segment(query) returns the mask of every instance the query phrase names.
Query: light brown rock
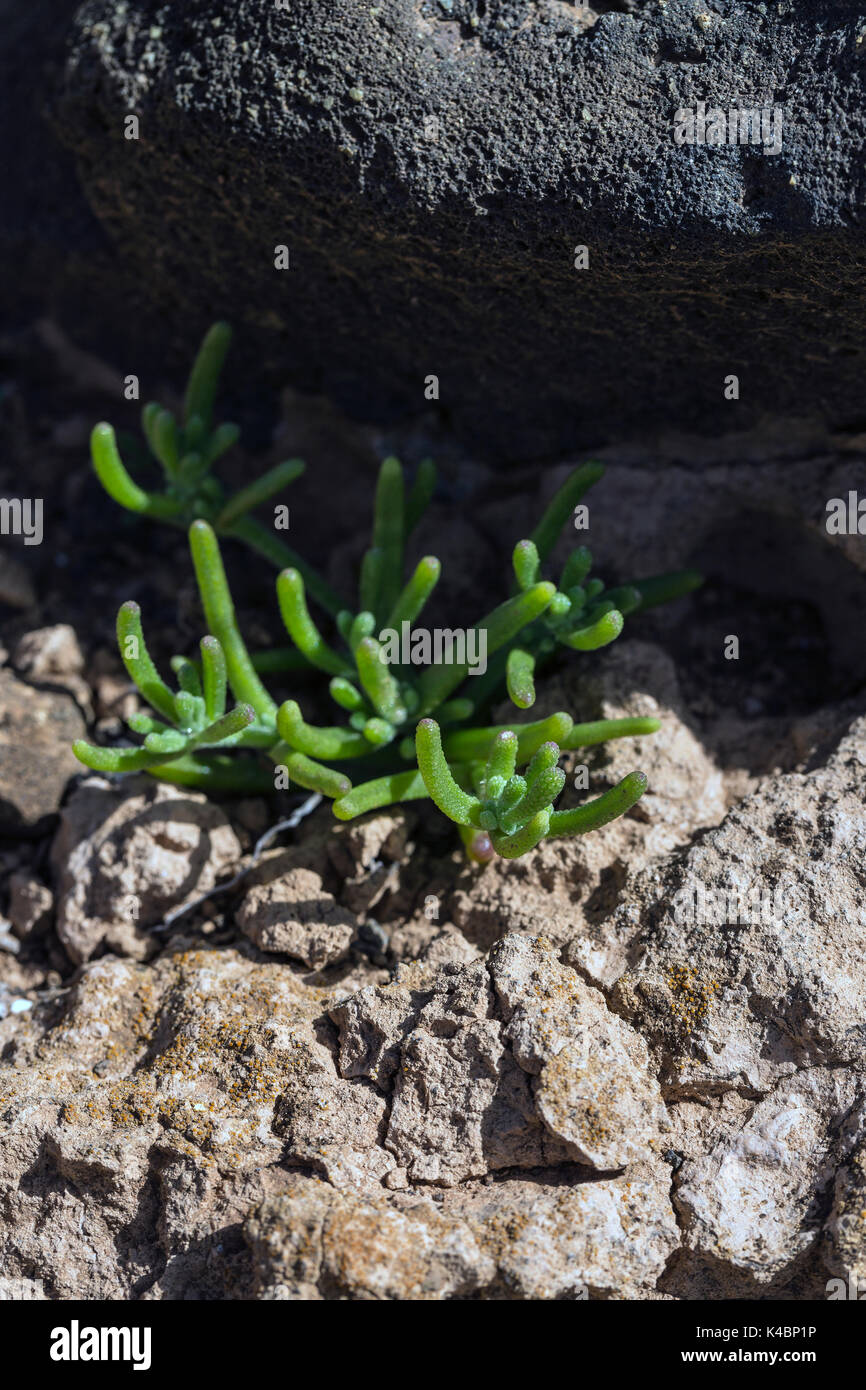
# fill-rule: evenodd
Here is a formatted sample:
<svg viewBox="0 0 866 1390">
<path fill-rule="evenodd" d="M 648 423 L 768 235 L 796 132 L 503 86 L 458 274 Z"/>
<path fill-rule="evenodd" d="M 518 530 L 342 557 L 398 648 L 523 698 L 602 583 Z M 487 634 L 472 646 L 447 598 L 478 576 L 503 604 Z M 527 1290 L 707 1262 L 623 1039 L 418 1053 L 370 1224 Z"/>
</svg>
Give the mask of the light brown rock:
<svg viewBox="0 0 866 1390">
<path fill-rule="evenodd" d="M 628 877 L 659 861 L 690 840 L 697 830 L 720 823 L 728 807 L 723 777 L 690 728 L 671 659 L 654 644 L 633 640 L 600 653 L 595 674 L 579 677 L 575 671 L 547 681 L 532 717 L 543 717 L 557 710 L 573 711 L 581 720 L 642 716 L 661 718 L 662 728 L 654 735 L 612 741 L 602 748 L 579 750 L 568 757 L 569 778 L 558 805 L 562 810 L 603 792 L 636 768 L 648 774 L 648 790 L 631 812 L 590 835 L 543 842 L 534 852 L 516 861 L 495 860 L 480 873 L 466 869 L 446 907 L 447 914 L 469 939 L 486 949 L 509 930 L 544 935 L 559 944 L 569 944 L 575 964 L 600 983 L 608 983 L 622 968 L 619 939 L 608 930 L 609 916 Z M 581 765 L 588 769 L 589 789 L 576 791 L 573 783 Z M 503 705 L 500 717 L 511 717 Z"/>
<path fill-rule="evenodd" d="M 770 780 L 662 874 L 641 876 L 617 911 L 624 934 L 631 926 L 633 966 L 618 979 L 612 996 L 615 1007 L 647 1037 L 662 1064 L 664 1079 L 680 1093 L 709 1092 L 739 1086 L 762 1092 L 801 1067 L 831 1065 L 866 1066 L 866 1042 L 862 1026 L 862 1001 L 866 992 L 866 912 L 862 891 L 862 866 L 866 852 L 866 719 L 856 722 L 823 767 Z"/>
<path fill-rule="evenodd" d="M 212 888 L 241 859 L 240 845 L 223 812 L 200 793 L 144 779 L 116 785 L 98 777 L 90 777 L 78 788 L 63 811 L 51 858 L 57 882 L 57 934 L 73 960 L 79 963 L 106 949 L 143 959 L 157 944 L 149 931 L 168 912 Z"/>
<path fill-rule="evenodd" d="M 715 1142 L 707 1154 L 684 1165 L 676 1178 L 675 1203 L 684 1220 L 685 1246 L 762 1284 L 792 1270 L 821 1236 L 820 1210 L 835 1168 L 851 1143 L 844 1129 L 853 1122 L 862 1132 L 864 1121 L 864 1086 L 842 1072 L 813 1070 L 785 1080 L 773 1093 L 756 1104 L 746 1122 Z M 829 1228 L 844 1232 L 837 1219 Z"/>
<path fill-rule="evenodd" d="M 648 1170 L 635 1178 L 558 1184 L 507 1178 L 489 1186 L 474 1184 L 444 1193 L 441 1202 L 403 1191 L 374 1196 L 333 1190 L 314 1182 L 263 1203 L 249 1218 L 243 1231 L 253 1253 L 259 1298 L 310 1301 L 325 1297 L 425 1301 L 473 1297 L 576 1300 L 602 1296 L 618 1298 L 638 1297 L 654 1284 L 679 1237 L 664 1184 Z"/>
<path fill-rule="evenodd" d="M 83 769 L 71 750 L 71 744 L 85 734 L 84 719 L 72 699 L 64 693 L 36 689 L 22 681 L 8 668 L 0 670 L 0 830 L 14 832 L 33 830 L 58 811 L 68 780 Z"/>
<path fill-rule="evenodd" d="M 490 973 L 506 1022 L 505 1034 L 521 1067 L 535 1077 L 534 1089 L 537 1112 L 551 1133 L 566 1143 L 576 1160 L 599 1169 L 614 1169 L 649 1157 L 658 1149 L 670 1125 L 643 1038 L 609 1011 L 602 994 L 586 984 L 571 968 L 560 963 L 552 943 L 512 934 L 490 952 Z"/>
<path fill-rule="evenodd" d="M 74 629 L 69 624 L 57 624 L 49 627 L 32 630 L 21 637 L 13 651 L 13 665 L 32 682 L 59 685 L 66 688 L 89 717 L 92 711 L 92 700 L 90 687 L 84 677 L 84 658 Z"/>
<path fill-rule="evenodd" d="M 851 1289 L 855 1290 L 859 1301 L 866 1292 L 866 1138 L 861 1137 L 866 1126 L 866 1107 L 861 1106 L 852 1119 L 855 1123 L 848 1125 L 857 1133 L 857 1140 L 846 1162 L 837 1171 L 835 1176 L 833 1205 L 825 1225 L 824 1258 L 828 1268 L 835 1276 L 843 1278 L 847 1286 L 845 1296 L 850 1297 Z"/>
<path fill-rule="evenodd" d="M 340 1031 L 340 1069 L 343 1076 L 367 1076 L 383 1089 L 393 1086 L 385 1144 L 412 1181 L 451 1185 L 488 1172 L 571 1160 L 603 1169 L 619 1167 L 649 1155 L 668 1122 L 643 1041 L 607 1009 L 602 995 L 589 987 L 568 967 L 560 965 L 551 943 L 514 934 L 495 947 L 488 962 L 401 967 L 393 985 L 366 989 L 330 1011 Z"/>
<path fill-rule="evenodd" d="M 0 1186 L 5 1204 L 0 1239 L 0 1266 L 9 1277 L 39 1277 L 57 1298 L 206 1297 L 247 1296 L 250 1274 L 242 1248 L 227 1235 L 258 1201 L 290 1184 L 284 1161 L 293 1153 L 273 1128 L 275 1103 L 295 1080 L 311 1074 L 329 1052 L 316 1041 L 314 1021 L 321 1013 L 323 999 L 281 964 L 259 965 L 238 952 L 201 950 L 165 955 L 152 965 L 107 956 L 84 966 L 74 986 L 25 1013 L 0 1019 Z"/>
<path fill-rule="evenodd" d="M 268 1299 L 307 1300 L 321 1298 L 320 1283 L 337 1290 L 337 1295 L 354 1299 L 433 1301 L 470 1295 L 494 1278 L 495 1267 L 467 1223 L 441 1214 L 431 1200 L 423 1198 L 399 1205 L 385 1198 L 361 1198 L 308 1184 L 296 1195 L 282 1196 L 262 1205 L 248 1221 L 244 1232 L 253 1249 L 260 1295 Z"/>
<path fill-rule="evenodd" d="M 35 680 L 43 681 L 66 676 L 80 676 L 84 668 L 84 658 L 74 629 L 69 624 L 58 624 L 54 626 L 32 630 L 21 637 L 14 650 L 13 661 L 17 668 Z"/>
<path fill-rule="evenodd" d="M 357 921 L 353 914 L 338 904 L 332 894 L 324 888 L 321 876 L 313 870 L 302 867 L 293 867 L 282 874 L 250 887 L 237 911 L 236 920 L 242 931 L 264 951 L 285 954 L 301 961 L 312 969 L 319 969 L 345 957 L 357 927 Z"/>
<path fill-rule="evenodd" d="M 9 918 L 18 936 L 23 939 L 30 935 L 44 930 L 50 924 L 54 909 L 54 897 L 50 889 L 34 875 L 27 871 L 17 871 L 9 877 Z"/>
<path fill-rule="evenodd" d="M 371 912 L 388 893 L 394 893 L 398 889 L 400 868 L 411 851 L 409 836 L 415 818 L 410 806 L 364 817 L 356 821 L 335 825 L 328 840 L 326 853 L 341 879 L 340 899 L 353 913 Z"/>
</svg>

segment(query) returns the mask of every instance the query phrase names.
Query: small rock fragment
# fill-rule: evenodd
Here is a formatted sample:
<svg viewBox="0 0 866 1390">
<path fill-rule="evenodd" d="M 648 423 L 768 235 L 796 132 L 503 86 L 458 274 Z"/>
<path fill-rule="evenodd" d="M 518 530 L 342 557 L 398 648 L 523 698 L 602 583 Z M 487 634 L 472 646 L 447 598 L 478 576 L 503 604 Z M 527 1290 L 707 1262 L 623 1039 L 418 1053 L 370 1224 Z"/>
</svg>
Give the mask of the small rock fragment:
<svg viewBox="0 0 866 1390">
<path fill-rule="evenodd" d="M 260 1298 L 289 1300 L 321 1298 L 319 1280 L 340 1291 L 338 1296 L 359 1299 L 430 1301 L 470 1296 L 492 1280 L 496 1267 L 465 1220 L 441 1214 L 429 1198 L 391 1198 L 335 1193 L 322 1184 L 307 1183 L 295 1193 L 276 1197 L 263 1204 L 246 1223 L 244 1234 L 253 1252 Z"/>
<path fill-rule="evenodd" d="M 835 1177 L 833 1206 L 825 1227 L 825 1263 L 833 1273 L 843 1278 L 848 1286 L 845 1296 L 852 1285 L 857 1291 L 860 1299 L 866 1290 L 866 1139 L 861 1139 L 850 1155 L 846 1164 L 838 1170 Z M 860 1126 L 866 1126 L 866 1109 L 861 1108 L 859 1116 Z"/>
<path fill-rule="evenodd" d="M 357 921 L 324 887 L 320 876 L 312 870 L 296 866 L 278 877 L 255 884 L 248 890 L 237 912 L 236 919 L 241 929 L 261 950 L 286 954 L 300 960 L 311 969 L 319 969 L 345 957 L 357 928 Z"/>
<path fill-rule="evenodd" d="M 83 675 L 84 660 L 74 628 L 67 624 L 60 624 L 27 632 L 18 642 L 13 654 L 13 664 L 33 682 L 59 685 L 67 689 L 88 716 L 92 716 L 92 696 L 90 687 Z"/>
<path fill-rule="evenodd" d="M 50 889 L 30 872 L 19 870 L 11 875 L 9 882 L 10 899 L 9 904 L 9 916 L 11 924 L 19 937 L 23 939 L 34 933 L 44 930 L 50 923 L 54 907 L 54 897 Z"/>
<path fill-rule="evenodd" d="M 8 928 L 9 925 L 0 917 L 0 951 L 5 951 L 14 955 L 18 954 L 20 950 L 20 941 Z"/>
<path fill-rule="evenodd" d="M 78 788 L 63 811 L 51 854 L 57 885 L 57 933 L 72 959 L 79 963 L 105 949 L 142 959 L 156 946 L 150 930 L 169 911 L 210 890 L 240 860 L 240 845 L 223 812 L 200 793 L 167 784 L 140 779 L 128 780 L 118 786 L 92 776 Z"/>
<path fill-rule="evenodd" d="M 56 691 L 38 690 L 22 681 L 7 667 L 0 670 L 0 830 L 10 833 L 28 833 L 37 829 L 58 810 L 68 780 L 83 769 L 71 750 L 71 744 L 85 734 L 85 725 L 82 714 L 68 695 Z"/>
<path fill-rule="evenodd" d="M 71 676 L 80 676 L 84 668 L 84 660 L 74 628 L 67 624 L 60 624 L 31 631 L 20 638 L 13 653 L 13 661 L 18 670 L 28 675 L 31 679 L 41 681 Z"/>
</svg>

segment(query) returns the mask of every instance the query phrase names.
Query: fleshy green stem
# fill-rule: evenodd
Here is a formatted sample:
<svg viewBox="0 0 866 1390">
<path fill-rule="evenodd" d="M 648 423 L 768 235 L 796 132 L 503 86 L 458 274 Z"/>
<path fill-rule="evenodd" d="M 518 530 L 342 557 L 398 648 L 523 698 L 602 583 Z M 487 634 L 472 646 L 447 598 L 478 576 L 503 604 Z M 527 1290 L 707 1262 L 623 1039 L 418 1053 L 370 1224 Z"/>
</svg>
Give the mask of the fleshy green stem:
<svg viewBox="0 0 866 1390">
<path fill-rule="evenodd" d="M 217 322 L 206 333 L 195 360 L 188 379 L 184 405 L 184 419 L 187 426 L 196 415 L 201 419 L 205 434 L 210 432 L 219 377 L 231 340 L 231 327 L 226 322 Z"/>
<path fill-rule="evenodd" d="M 396 724 L 402 723 L 406 716 L 406 711 L 401 701 L 399 688 L 387 665 L 382 659 L 382 648 L 373 637 L 364 637 L 355 650 L 358 675 L 364 690 L 379 715 L 384 719 Z"/>
<path fill-rule="evenodd" d="M 668 573 L 635 582 L 631 587 L 635 588 L 641 596 L 640 604 L 635 611 L 640 612 L 683 596 L 701 586 L 703 582 L 703 576 L 692 569 Z"/>
<path fill-rule="evenodd" d="M 456 823 L 477 825 L 481 804 L 478 799 L 465 793 L 459 786 L 452 774 L 443 752 L 439 728 L 433 719 L 423 719 L 418 725 L 416 731 L 416 752 L 419 770 L 430 797 L 443 813 Z"/>
<path fill-rule="evenodd" d="M 402 801 L 426 798 L 429 794 L 421 772 L 414 770 L 386 775 L 354 787 L 351 791 L 334 802 L 333 811 L 339 820 L 349 820 L 374 809 Z"/>
<path fill-rule="evenodd" d="M 573 726 L 571 718 L 566 712 L 558 712 L 544 719 L 523 725 L 501 725 L 478 729 L 459 730 L 446 735 L 444 746 L 448 760 L 466 761 L 485 760 L 489 756 L 493 740 L 502 732 L 513 728 L 518 738 L 517 765 L 522 765 L 546 742 L 551 741 L 563 747 Z"/>
<path fill-rule="evenodd" d="M 372 548 L 381 554 L 375 602 L 363 606 L 371 608 L 378 620 L 383 621 L 395 605 L 402 584 L 403 562 L 405 538 L 405 507 L 403 467 L 395 457 L 388 457 L 382 462 L 378 481 L 374 512 Z"/>
<path fill-rule="evenodd" d="M 290 568 L 281 572 L 277 580 L 277 596 L 283 622 L 295 645 L 312 665 L 334 676 L 346 676 L 352 674 L 350 666 L 324 640 L 310 615 L 306 602 L 303 578 L 297 569 Z"/>
<path fill-rule="evenodd" d="M 436 467 L 431 459 L 427 458 L 420 462 L 413 485 L 406 502 L 405 513 L 405 536 L 409 535 L 424 514 L 432 498 L 435 489 L 437 474 Z"/>
<path fill-rule="evenodd" d="M 569 750 L 596 745 L 615 738 L 647 735 L 657 732 L 661 727 L 660 720 L 648 717 L 624 717 L 626 718 L 592 721 L 573 725 L 570 731 L 560 743 L 562 750 Z"/>
<path fill-rule="evenodd" d="M 583 627 L 563 636 L 561 640 L 568 646 L 576 650 L 587 651 L 597 650 L 609 644 L 619 636 L 623 629 L 624 622 L 622 613 L 613 607 L 597 619 Z"/>
<path fill-rule="evenodd" d="M 553 548 L 565 523 L 572 514 L 575 506 L 590 487 L 600 480 L 604 473 L 604 468 L 600 463 L 590 462 L 574 470 L 552 499 L 531 536 L 541 560 L 545 560 Z"/>
<path fill-rule="evenodd" d="M 147 649 L 142 629 L 139 605 L 132 600 L 122 605 L 118 613 L 116 631 L 120 654 L 129 675 L 149 704 L 173 724 L 175 717 L 175 698 L 172 692 L 160 677 Z"/>
<path fill-rule="evenodd" d="M 221 531 L 230 529 L 238 520 L 257 506 L 268 500 L 299 477 L 305 470 L 305 463 L 299 459 L 292 459 L 280 463 L 230 498 L 217 517 L 214 524 L 216 529 Z"/>
<path fill-rule="evenodd" d="M 495 830 L 491 832 L 491 839 L 494 849 L 503 858 L 517 858 L 534 848 L 547 835 L 551 817 L 549 811 L 543 809 L 511 836 Z"/>
<path fill-rule="evenodd" d="M 110 424 L 103 422 L 94 427 L 91 436 L 91 454 L 95 470 L 106 492 L 124 508 L 156 518 L 171 521 L 177 518 L 182 509 L 182 504 L 176 499 L 143 490 L 134 482 L 123 465 L 117 447 L 115 432 Z"/>
<path fill-rule="evenodd" d="M 423 609 L 439 579 L 441 571 L 441 565 L 438 559 L 432 556 L 425 556 L 418 564 L 412 576 L 398 597 L 384 625 L 400 634 L 402 622 L 407 621 L 411 624 L 415 621 Z"/>
<path fill-rule="evenodd" d="M 289 746 L 318 760 L 340 760 L 368 755 L 371 750 L 369 741 L 361 734 L 348 731 L 342 727 L 320 727 L 307 724 L 303 719 L 300 709 L 295 701 L 290 700 L 283 703 L 277 712 L 276 721 L 279 734 Z"/>
<path fill-rule="evenodd" d="M 580 835 L 598 829 L 624 814 L 640 799 L 647 787 L 646 775 L 638 771 L 628 774 L 616 787 L 576 809 L 551 813 L 549 831 L 550 837 Z"/>
<path fill-rule="evenodd" d="M 338 798 L 346 796 L 352 789 L 352 784 L 349 778 L 344 774 L 325 766 L 301 753 L 295 753 L 288 756 L 285 764 L 292 782 L 309 790 L 315 791 L 330 798 Z"/>
<path fill-rule="evenodd" d="M 524 627 L 542 614 L 557 591 L 552 583 L 540 583 L 506 601 L 475 626 L 474 632 L 486 631 L 486 653 L 487 659 L 509 641 Z M 468 661 L 460 664 L 443 664 L 427 668 L 418 686 L 421 699 L 420 715 L 430 714 L 467 677 L 470 667 Z M 467 650 L 470 645 L 467 633 Z"/>
<path fill-rule="evenodd" d="M 535 691 L 534 678 L 535 660 L 532 654 L 519 648 L 513 648 L 508 654 L 506 669 L 506 680 L 509 697 L 517 707 L 523 709 L 530 708 L 535 702 Z"/>
<path fill-rule="evenodd" d="M 217 539 L 211 526 L 203 520 L 196 520 L 190 528 L 189 535 L 192 557 L 200 593 L 209 629 L 221 644 L 225 658 L 228 679 L 237 701 L 252 705 L 258 716 L 267 722 L 275 721 L 276 706 L 259 679 L 239 631 Z"/>
</svg>

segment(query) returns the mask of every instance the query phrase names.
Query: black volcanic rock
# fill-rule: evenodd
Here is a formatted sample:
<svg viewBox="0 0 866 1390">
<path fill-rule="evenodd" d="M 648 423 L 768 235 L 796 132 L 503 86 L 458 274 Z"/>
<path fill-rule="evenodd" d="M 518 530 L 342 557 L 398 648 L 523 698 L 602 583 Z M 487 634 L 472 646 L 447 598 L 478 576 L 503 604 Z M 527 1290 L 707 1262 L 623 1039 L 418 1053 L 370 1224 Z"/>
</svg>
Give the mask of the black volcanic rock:
<svg viewBox="0 0 866 1390">
<path fill-rule="evenodd" d="M 282 8 L 273 0 L 92 0 L 78 10 L 54 117 L 59 134 L 74 151 L 87 197 L 135 282 L 149 296 L 160 338 L 118 308 L 119 337 L 170 365 L 183 362 L 203 327 L 218 315 L 236 322 L 241 375 L 329 394 L 354 412 L 383 420 L 424 407 L 425 378 L 439 378 L 439 410 L 480 451 L 502 459 L 537 455 L 666 422 L 709 430 L 740 428 L 766 412 L 821 414 L 836 426 L 863 420 L 866 243 L 864 239 L 866 19 L 854 4 L 812 0 L 636 0 L 591 10 L 559 0 L 298 0 Z M 700 103 L 781 110 L 782 150 L 774 155 L 759 145 L 677 145 L 675 112 Z M 139 115 L 140 139 L 124 139 L 124 116 Z M 290 269 L 274 269 L 274 247 L 289 247 Z M 725 377 L 739 377 L 740 401 L 725 400 Z M 579 245 L 589 248 L 589 269 L 573 267 Z"/>
<path fill-rule="evenodd" d="M 131 281 L 85 198 L 76 176 L 74 158 L 50 123 L 50 109 L 57 90 L 77 0 L 0 0 L 0 185 L 3 191 L 3 213 L 0 219 L 0 296 L 4 328 L 29 322 L 36 316 L 49 314 L 65 322 L 75 335 L 100 344 L 107 316 L 115 311 L 119 297 L 132 293 Z"/>
</svg>

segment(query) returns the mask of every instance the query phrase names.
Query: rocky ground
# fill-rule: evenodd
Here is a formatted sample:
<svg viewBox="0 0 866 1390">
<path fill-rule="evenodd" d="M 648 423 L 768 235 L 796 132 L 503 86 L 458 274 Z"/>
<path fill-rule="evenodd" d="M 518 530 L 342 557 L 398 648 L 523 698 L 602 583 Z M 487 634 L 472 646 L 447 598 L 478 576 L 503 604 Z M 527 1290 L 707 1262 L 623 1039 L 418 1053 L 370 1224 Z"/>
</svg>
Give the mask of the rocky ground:
<svg viewBox="0 0 866 1390">
<path fill-rule="evenodd" d="M 43 327 L 2 345 L 11 380 L 0 415 L 8 467 L 28 458 L 46 497 L 46 543 L 3 550 L 0 754 L 0 1269 L 52 1298 L 483 1299 L 825 1298 L 828 1278 L 866 1278 L 866 1035 L 863 1022 L 866 948 L 866 656 L 862 641 L 866 559 L 861 537 L 826 535 L 825 504 L 863 478 L 863 437 L 816 438 L 794 428 L 707 442 L 671 437 L 605 451 L 612 468 L 592 505 L 590 540 L 604 574 L 630 575 L 698 561 L 709 578 L 700 594 L 631 625 L 617 644 L 550 677 L 538 709 L 570 708 L 584 717 L 657 712 L 663 728 L 654 738 L 594 751 L 588 767 L 594 791 L 640 765 L 651 789 L 628 817 L 583 840 L 549 843 L 521 861 L 469 868 L 443 820 L 419 804 L 338 827 L 322 805 L 253 858 L 258 837 L 299 804 L 296 796 L 216 803 L 182 789 L 85 775 L 65 749 L 85 726 L 111 740 L 135 700 L 109 642 L 114 608 L 137 596 L 161 659 L 195 641 L 199 621 L 182 539 L 129 524 L 92 487 L 82 446 L 83 422 L 104 412 L 115 383 Z M 331 515 L 306 479 L 291 500 L 332 580 L 345 587 L 364 540 L 375 457 L 388 448 L 437 453 L 444 483 L 419 544 L 443 556 L 443 601 L 472 619 L 495 593 L 520 522 L 557 483 L 557 469 L 498 478 L 420 421 L 402 438 L 351 428 L 335 414 L 287 396 L 277 447 L 325 466 L 345 505 Z M 243 614 L 275 636 L 271 575 L 250 576 L 231 558 Z M 34 387 L 51 361 L 57 387 L 49 404 Z M 723 658 L 728 635 L 740 636 L 740 660 Z"/>
</svg>

